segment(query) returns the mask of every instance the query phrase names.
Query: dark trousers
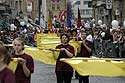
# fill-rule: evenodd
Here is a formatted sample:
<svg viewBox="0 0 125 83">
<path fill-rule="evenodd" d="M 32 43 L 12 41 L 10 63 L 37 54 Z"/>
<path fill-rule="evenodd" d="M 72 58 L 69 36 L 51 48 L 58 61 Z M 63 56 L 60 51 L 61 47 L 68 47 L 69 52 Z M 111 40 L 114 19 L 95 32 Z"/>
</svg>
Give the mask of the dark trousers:
<svg viewBox="0 0 125 83">
<path fill-rule="evenodd" d="M 56 71 L 57 83 L 71 83 L 72 75 L 73 77 L 73 72 L 65 71 L 58 71 L 57 73 Z"/>
<path fill-rule="evenodd" d="M 79 83 L 89 83 L 89 76 L 80 76 L 78 77 Z"/>
<path fill-rule="evenodd" d="M 77 74 L 78 78 L 79 83 L 89 83 L 89 76 L 83 76 L 79 75 L 76 71 L 76 76 Z"/>
</svg>

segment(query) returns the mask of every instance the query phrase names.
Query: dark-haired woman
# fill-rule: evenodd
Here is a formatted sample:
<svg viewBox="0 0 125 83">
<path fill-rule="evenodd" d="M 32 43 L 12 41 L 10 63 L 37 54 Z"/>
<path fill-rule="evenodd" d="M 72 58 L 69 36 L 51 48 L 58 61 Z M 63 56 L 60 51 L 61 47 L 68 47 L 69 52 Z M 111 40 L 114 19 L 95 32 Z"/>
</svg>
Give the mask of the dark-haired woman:
<svg viewBox="0 0 125 83">
<path fill-rule="evenodd" d="M 72 58 L 74 55 L 74 50 L 73 45 L 72 47 L 69 43 L 68 45 L 70 38 L 67 34 L 61 34 L 60 38 L 61 40 L 61 44 L 57 46 L 56 45 L 56 49 L 60 49 L 60 53 L 58 58 L 57 59 L 55 71 L 57 79 L 57 83 L 71 83 L 71 81 L 73 74 L 73 68 L 69 65 L 68 64 L 61 61 L 59 60 L 62 58 Z"/>
</svg>

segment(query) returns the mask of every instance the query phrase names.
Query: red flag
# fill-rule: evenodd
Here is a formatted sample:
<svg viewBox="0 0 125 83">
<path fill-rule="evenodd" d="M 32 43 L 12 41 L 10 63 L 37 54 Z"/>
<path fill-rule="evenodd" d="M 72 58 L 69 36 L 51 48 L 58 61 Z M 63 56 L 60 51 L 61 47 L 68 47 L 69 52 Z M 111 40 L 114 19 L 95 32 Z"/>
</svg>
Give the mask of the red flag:
<svg viewBox="0 0 125 83">
<path fill-rule="evenodd" d="M 81 21 L 81 17 L 79 7 L 78 9 L 78 15 L 77 24 L 77 28 L 80 28 L 81 24 L 82 26 Z"/>
<path fill-rule="evenodd" d="M 60 18 L 60 22 L 64 22 L 65 20 L 65 18 L 66 10 L 65 10 L 61 13 Z"/>
</svg>

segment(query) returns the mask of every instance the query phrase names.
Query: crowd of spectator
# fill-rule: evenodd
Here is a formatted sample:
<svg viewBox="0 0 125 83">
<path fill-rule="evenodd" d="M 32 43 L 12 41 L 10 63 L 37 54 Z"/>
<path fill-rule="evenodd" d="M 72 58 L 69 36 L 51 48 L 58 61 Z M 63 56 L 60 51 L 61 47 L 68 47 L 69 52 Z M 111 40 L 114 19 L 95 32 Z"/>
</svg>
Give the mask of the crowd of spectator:
<svg viewBox="0 0 125 83">
<path fill-rule="evenodd" d="M 30 46 L 36 46 L 36 34 L 39 33 L 49 33 L 47 32 L 58 34 L 66 33 L 70 36 L 71 40 L 72 38 L 76 38 L 77 41 L 82 40 L 81 36 L 81 32 L 84 31 L 86 32 L 88 40 L 89 39 L 92 43 L 93 41 L 93 55 L 99 57 L 114 57 L 121 58 L 125 57 L 125 56 L 123 56 L 125 53 L 125 31 L 124 26 L 120 25 L 118 25 L 117 21 L 111 24 L 113 26 L 111 27 L 106 26 L 106 24 L 99 23 L 100 21 L 96 24 L 93 23 L 93 24 L 86 23 L 79 28 L 75 27 L 75 26 L 67 28 L 61 27 L 61 24 L 60 27 L 54 27 L 54 23 L 52 27 L 53 30 L 49 31 L 47 29 L 43 28 L 36 24 L 35 23 L 33 20 L 29 19 L 28 22 L 22 21 L 21 19 L 17 18 L 16 17 L 13 24 L 10 24 L 9 28 L 7 28 L 1 29 L 0 34 L 0 40 L 4 42 L 6 44 L 11 44 L 13 40 L 14 39 L 18 37 L 25 38 L 23 39 L 28 40 L 25 43 Z"/>
</svg>

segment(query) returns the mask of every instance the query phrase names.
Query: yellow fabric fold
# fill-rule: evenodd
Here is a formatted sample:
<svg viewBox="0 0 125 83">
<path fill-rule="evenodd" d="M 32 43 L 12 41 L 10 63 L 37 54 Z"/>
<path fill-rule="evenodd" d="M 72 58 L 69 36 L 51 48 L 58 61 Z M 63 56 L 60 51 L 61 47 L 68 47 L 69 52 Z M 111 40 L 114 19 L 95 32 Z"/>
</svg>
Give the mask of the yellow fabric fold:
<svg viewBox="0 0 125 83">
<path fill-rule="evenodd" d="M 78 58 L 79 59 L 75 58 L 77 59 L 61 59 L 61 61 L 63 61 L 67 63 L 73 67 L 79 74 L 83 76 L 87 75 L 102 76 L 112 76 L 110 77 L 115 76 L 125 76 L 125 62 L 121 61 L 107 60 L 103 59 L 105 60 L 101 59 L 100 60 L 98 59 L 99 60 L 94 59 L 90 59 L 92 58 L 88 59 L 84 58 L 83 60 Z"/>
<path fill-rule="evenodd" d="M 55 48 L 56 48 L 57 45 L 61 44 L 60 39 L 61 38 L 56 35 L 58 34 L 37 34 L 37 47 L 42 49 Z M 78 48 L 80 44 L 77 40 L 76 42 L 75 39 L 71 39 L 73 40 L 70 40 L 69 44 L 73 46 L 75 51 L 75 56 L 77 52 L 77 48 Z"/>
<path fill-rule="evenodd" d="M 8 66 L 8 68 L 12 70 L 14 73 L 17 67 L 18 62 L 17 58 L 13 58 L 13 61 L 10 62 Z"/>
<path fill-rule="evenodd" d="M 77 50 L 80 45 L 80 41 L 75 41 L 75 39 L 71 39 L 73 40 L 70 40 L 69 44 L 73 46 L 75 51 L 75 57 L 77 54 Z"/>
<path fill-rule="evenodd" d="M 56 63 L 56 59 L 59 55 L 60 51 L 53 51 L 41 49 L 41 50 L 37 48 L 33 47 L 35 48 L 32 47 L 30 48 L 25 48 L 24 52 L 28 54 L 33 57 L 33 59 L 37 60 L 38 61 L 42 62 L 46 64 L 50 64 L 54 65 Z"/>
<path fill-rule="evenodd" d="M 57 34 L 37 34 L 37 47 L 40 47 L 46 49 L 47 48 L 48 50 L 49 47 L 53 48 L 57 47 L 55 46 L 61 43 L 60 41 L 60 37 L 57 36 Z"/>
</svg>

